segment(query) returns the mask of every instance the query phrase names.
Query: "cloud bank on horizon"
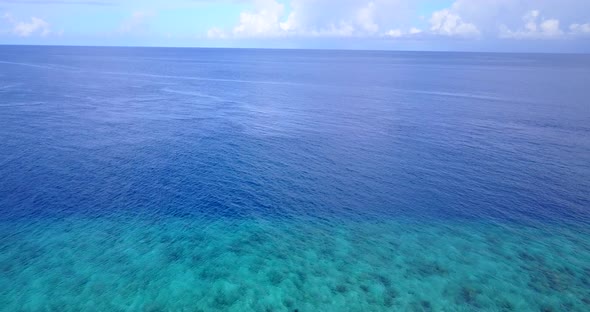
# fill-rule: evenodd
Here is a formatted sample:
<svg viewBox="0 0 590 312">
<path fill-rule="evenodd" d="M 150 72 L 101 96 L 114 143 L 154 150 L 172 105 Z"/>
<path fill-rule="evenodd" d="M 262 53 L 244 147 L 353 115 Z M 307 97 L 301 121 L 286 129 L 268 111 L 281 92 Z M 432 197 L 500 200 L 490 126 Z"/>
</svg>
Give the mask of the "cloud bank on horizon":
<svg viewBox="0 0 590 312">
<path fill-rule="evenodd" d="M 433 0 L 220 0 L 171 0 L 167 1 L 107 0 L 0 0 L 0 43 L 131 45 L 194 46 L 337 48 L 444 50 L 521 50 L 540 51 L 549 50 L 581 52 L 590 52 L 590 0 Z"/>
</svg>

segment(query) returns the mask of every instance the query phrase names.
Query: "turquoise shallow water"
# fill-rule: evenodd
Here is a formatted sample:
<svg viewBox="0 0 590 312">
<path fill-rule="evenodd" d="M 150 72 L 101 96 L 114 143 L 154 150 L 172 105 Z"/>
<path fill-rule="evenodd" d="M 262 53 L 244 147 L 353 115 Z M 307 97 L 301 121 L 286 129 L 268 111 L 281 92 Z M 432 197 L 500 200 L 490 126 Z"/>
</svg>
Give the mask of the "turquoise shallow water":
<svg viewBox="0 0 590 312">
<path fill-rule="evenodd" d="M 419 222 L 412 220 L 366 221 L 248 219 L 166 218 L 113 216 L 102 218 L 65 218 L 3 224 L 0 259 L 2 265 L 0 305 L 6 311 L 124 311 L 396 311 L 585 311 L 590 303 L 590 233 L 584 228 L 556 226 L 535 227 L 531 226 L 469 222 Z"/>
</svg>

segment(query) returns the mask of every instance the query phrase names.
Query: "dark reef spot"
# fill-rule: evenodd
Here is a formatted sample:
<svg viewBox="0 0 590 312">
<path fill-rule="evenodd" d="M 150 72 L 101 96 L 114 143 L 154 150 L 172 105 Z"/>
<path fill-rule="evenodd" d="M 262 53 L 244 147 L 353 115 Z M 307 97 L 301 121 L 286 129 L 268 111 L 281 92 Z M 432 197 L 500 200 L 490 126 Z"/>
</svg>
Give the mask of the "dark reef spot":
<svg viewBox="0 0 590 312">
<path fill-rule="evenodd" d="M 199 253 L 193 253 L 191 256 L 191 261 L 193 265 L 200 264 L 203 259 L 202 255 Z"/>
<path fill-rule="evenodd" d="M 83 288 L 84 288 L 89 284 L 90 280 L 90 278 L 85 276 L 77 278 L 76 278 L 74 282 L 74 288 L 81 292 Z"/>
<path fill-rule="evenodd" d="M 417 264 L 414 268 L 416 273 L 423 277 L 427 277 L 437 275 L 446 275 L 448 274 L 448 270 L 444 267 L 438 263 L 434 261 L 429 261 L 425 262 L 421 262 Z"/>
<path fill-rule="evenodd" d="M 389 277 L 386 276 L 381 274 L 374 274 L 373 277 L 380 283 L 384 286 L 386 287 L 390 287 L 392 283 Z"/>
<path fill-rule="evenodd" d="M 420 301 L 420 305 L 424 311 L 432 311 L 432 306 L 430 302 L 425 300 L 421 300 L 423 301 Z"/>
<path fill-rule="evenodd" d="M 584 276 L 580 279 L 580 282 L 585 286 L 587 287 L 585 288 L 590 288 L 590 277 Z"/>
<path fill-rule="evenodd" d="M 486 235 L 485 240 L 486 238 L 486 241 L 489 245 L 494 246 L 501 244 L 501 240 L 496 236 L 490 235 Z"/>
<path fill-rule="evenodd" d="M 7 275 L 14 274 L 14 265 L 10 263 L 3 263 L 0 267 L 0 272 L 2 272 L 2 274 L 6 276 Z"/>
<path fill-rule="evenodd" d="M 284 252 L 278 252 L 280 253 L 276 253 L 275 255 L 277 259 L 285 260 L 288 259 L 288 254 Z"/>
<path fill-rule="evenodd" d="M 477 300 L 477 296 L 479 295 L 479 290 L 476 289 L 472 287 L 466 286 L 462 286 L 460 292 L 460 298 L 463 302 L 473 306 L 478 306 L 479 304 Z"/>
<path fill-rule="evenodd" d="M 388 287 L 385 292 L 385 295 L 390 298 L 397 298 L 399 296 L 399 292 L 395 289 L 391 287 Z"/>
<path fill-rule="evenodd" d="M 168 234 L 164 234 L 159 237 L 159 242 L 163 244 L 165 244 L 169 243 L 173 241 L 172 237 Z"/>
<path fill-rule="evenodd" d="M 231 243 L 227 248 L 228 251 L 231 252 L 238 254 L 243 253 L 241 252 L 245 251 L 241 243 L 237 242 L 235 243 Z"/>
<path fill-rule="evenodd" d="M 226 279 L 229 274 L 230 273 L 228 273 L 224 271 L 213 269 L 204 269 L 199 272 L 199 277 L 203 279 L 212 280 Z"/>
<path fill-rule="evenodd" d="M 529 262 L 544 263 L 544 258 L 537 255 L 524 250 L 525 251 L 519 251 L 518 255 L 519 259 L 524 260 L 522 261 Z"/>
<path fill-rule="evenodd" d="M 335 253 L 333 249 L 325 247 L 321 248 L 320 248 L 319 252 L 323 258 L 333 258 L 335 257 Z"/>
<path fill-rule="evenodd" d="M 386 296 L 384 299 L 384 300 L 383 304 L 387 307 L 389 307 L 393 306 L 394 302 L 394 298 L 388 297 Z"/>
<path fill-rule="evenodd" d="M 269 280 L 273 285 L 277 285 L 281 283 L 283 281 L 283 277 L 281 273 L 275 270 L 272 270 L 268 272 L 267 276 Z"/>
<path fill-rule="evenodd" d="M 222 292 L 218 292 L 215 296 L 214 299 L 214 303 L 216 307 L 216 309 L 223 310 L 224 310 L 231 306 L 237 299 L 237 297 L 233 296 L 231 296 L 228 294 Z"/>
<path fill-rule="evenodd" d="M 576 274 L 574 270 L 569 267 L 560 267 L 562 268 L 558 268 L 558 271 L 563 274 L 571 276 L 575 276 Z"/>
<path fill-rule="evenodd" d="M 500 309 L 502 311 L 508 312 L 509 311 L 514 311 L 514 305 L 509 301 L 505 300 L 501 300 L 499 303 Z"/>
<path fill-rule="evenodd" d="M 175 248 L 171 250 L 167 253 L 167 260 L 171 262 L 175 262 L 180 260 L 183 256 L 183 252 L 182 249 L 178 248 Z"/>
<path fill-rule="evenodd" d="M 294 306 L 295 302 L 291 299 L 290 298 L 286 298 L 284 299 L 283 300 L 283 305 L 289 309 L 290 309 Z"/>
<path fill-rule="evenodd" d="M 430 302 L 425 300 L 420 300 L 422 301 L 416 301 L 411 303 L 410 306 L 410 311 L 425 312 L 429 312 L 434 311 Z"/>
<path fill-rule="evenodd" d="M 264 234 L 264 233 L 255 232 L 250 235 L 249 236 L 247 239 L 247 243 L 251 245 L 260 245 L 264 244 L 267 240 Z"/>
<path fill-rule="evenodd" d="M 335 288 L 335 290 L 339 293 L 344 293 L 348 291 L 348 287 L 346 285 L 342 284 L 338 284 Z"/>
<path fill-rule="evenodd" d="M 553 307 L 547 305 L 543 305 L 540 309 L 541 312 L 553 312 L 555 311 Z"/>
<path fill-rule="evenodd" d="M 561 274 L 548 268 L 543 266 L 539 266 L 534 269 L 529 283 L 529 286 L 539 292 L 546 293 L 551 290 L 554 291 L 562 292 L 568 289 L 573 282 L 574 284 L 573 277 L 569 275 Z"/>
<path fill-rule="evenodd" d="M 571 302 L 566 302 L 562 304 L 563 309 L 560 310 L 567 311 L 573 311 L 574 309 L 574 304 Z"/>
<path fill-rule="evenodd" d="M 390 307 L 394 305 L 394 302 L 398 295 L 397 291 L 392 289 L 387 289 L 384 295 L 384 300 L 383 302 L 385 306 Z"/>
<path fill-rule="evenodd" d="M 391 249 L 395 250 L 399 249 L 400 245 L 400 243 L 396 241 L 389 241 L 388 243 Z"/>
<path fill-rule="evenodd" d="M 307 277 L 304 272 L 300 271 L 296 271 L 295 273 L 296 277 L 296 281 L 303 284 L 304 283 L 306 282 L 307 278 Z"/>
</svg>

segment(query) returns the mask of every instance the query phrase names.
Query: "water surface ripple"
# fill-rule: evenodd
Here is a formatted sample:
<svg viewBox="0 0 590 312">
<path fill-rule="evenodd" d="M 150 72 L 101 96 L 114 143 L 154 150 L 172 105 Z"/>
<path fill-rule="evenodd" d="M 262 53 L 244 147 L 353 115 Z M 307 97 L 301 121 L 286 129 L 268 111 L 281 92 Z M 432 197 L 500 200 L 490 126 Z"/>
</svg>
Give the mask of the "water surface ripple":
<svg viewBox="0 0 590 312">
<path fill-rule="evenodd" d="M 590 309 L 590 124 L 589 55 L 560 55 L 191 49 L 44 47 L 2 46 L 0 54 L 0 311 L 586 311 Z"/>
</svg>

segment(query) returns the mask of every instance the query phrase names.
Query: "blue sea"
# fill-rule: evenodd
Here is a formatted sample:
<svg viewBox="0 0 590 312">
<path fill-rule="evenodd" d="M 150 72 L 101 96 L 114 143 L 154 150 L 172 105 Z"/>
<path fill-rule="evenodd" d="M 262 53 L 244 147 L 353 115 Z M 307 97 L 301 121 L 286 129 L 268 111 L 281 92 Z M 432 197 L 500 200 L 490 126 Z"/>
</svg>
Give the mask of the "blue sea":
<svg viewBox="0 0 590 312">
<path fill-rule="evenodd" d="M 62 47 L 0 46 L 0 311 L 540 311 L 590 311 L 590 55 L 449 53 L 346 51 Z"/>
</svg>

